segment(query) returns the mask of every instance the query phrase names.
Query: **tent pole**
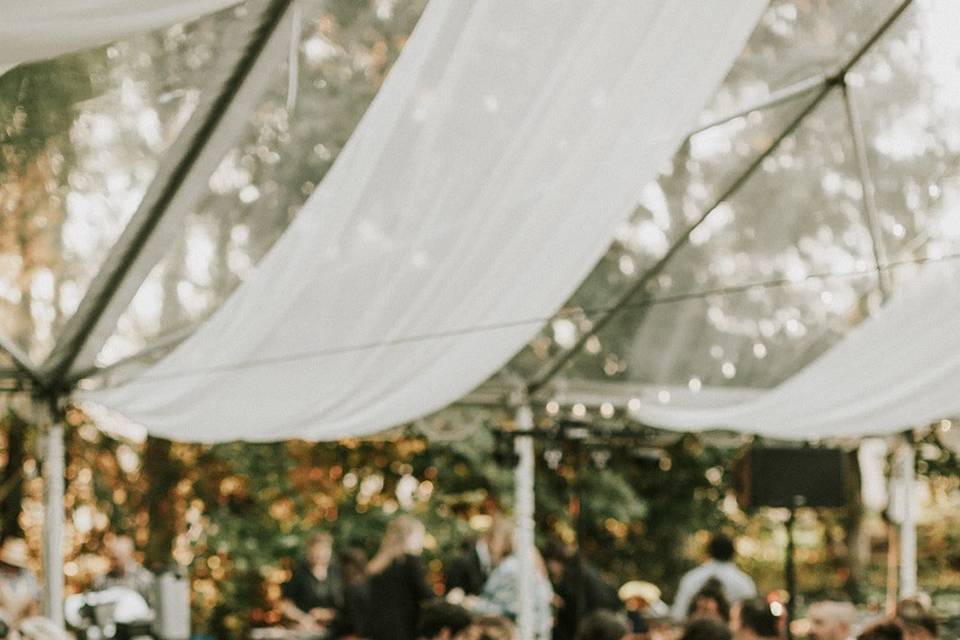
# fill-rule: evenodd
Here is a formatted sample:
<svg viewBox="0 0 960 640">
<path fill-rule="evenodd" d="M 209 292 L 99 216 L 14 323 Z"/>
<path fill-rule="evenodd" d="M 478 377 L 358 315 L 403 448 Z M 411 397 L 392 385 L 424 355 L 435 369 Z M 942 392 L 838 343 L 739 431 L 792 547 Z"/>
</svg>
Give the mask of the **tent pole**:
<svg viewBox="0 0 960 640">
<path fill-rule="evenodd" d="M 56 399 L 48 398 L 37 398 L 34 405 L 41 411 L 37 414 L 43 416 L 43 452 L 42 473 L 44 481 L 43 560 L 43 573 L 44 577 L 43 604 L 44 615 L 60 628 L 64 627 L 63 601 L 64 597 L 63 547 L 64 527 L 64 497 L 65 491 L 64 474 L 65 460 L 63 416 Z"/>
<path fill-rule="evenodd" d="M 869 164 L 869 160 L 862 120 L 857 103 L 849 85 L 844 77 L 841 87 L 851 135 L 857 162 L 858 176 L 862 186 L 863 209 L 866 225 L 870 238 L 878 275 L 878 283 L 884 302 L 889 298 L 890 290 L 889 275 L 885 268 L 888 263 L 883 243 L 882 230 L 876 200 L 876 191 Z"/>
<path fill-rule="evenodd" d="M 917 590 L 917 541 L 916 522 L 917 518 L 916 507 L 914 503 L 915 493 L 915 475 L 916 453 L 912 438 L 908 437 L 899 449 L 897 459 L 900 466 L 901 490 L 903 494 L 903 519 L 900 529 L 900 567 L 899 594 L 900 598 L 916 595 Z"/>
<path fill-rule="evenodd" d="M 515 479 L 515 541 L 516 553 L 519 564 L 518 581 L 518 626 L 519 640 L 532 640 L 535 636 L 535 616 L 534 603 L 536 562 L 535 558 L 534 489 L 534 444 L 532 435 L 523 435 L 514 438 L 514 448 L 516 456 Z M 529 402 L 525 400 L 516 408 L 516 426 L 519 432 L 530 432 L 533 428 L 533 415 Z"/>
<path fill-rule="evenodd" d="M 815 89 L 820 89 L 829 82 L 829 78 L 823 74 L 819 74 L 773 92 L 765 99 L 742 108 L 736 111 L 722 116 L 696 128 L 688 134 L 688 138 L 731 121 L 748 115 L 755 111 L 767 110 L 795 99 Z"/>
</svg>

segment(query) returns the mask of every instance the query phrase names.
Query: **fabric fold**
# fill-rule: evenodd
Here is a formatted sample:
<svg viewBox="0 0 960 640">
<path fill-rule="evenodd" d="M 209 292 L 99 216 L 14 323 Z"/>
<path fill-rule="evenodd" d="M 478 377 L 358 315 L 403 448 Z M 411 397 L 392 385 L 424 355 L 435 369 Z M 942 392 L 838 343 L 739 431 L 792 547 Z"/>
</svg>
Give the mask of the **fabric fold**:
<svg viewBox="0 0 960 640">
<path fill-rule="evenodd" d="M 82 394 L 162 436 L 185 441 L 332 439 L 373 433 L 423 416 L 456 401 L 504 365 L 571 294 L 605 252 L 618 226 L 632 213 L 643 188 L 676 149 L 737 57 L 766 5 L 765 0 L 686 2 L 663 0 L 541 3 L 500 0 L 478 3 L 433 0 L 426 9 L 400 57 L 343 151 L 289 228 L 248 279 L 206 324 L 162 361 L 123 386 Z"/>
</svg>

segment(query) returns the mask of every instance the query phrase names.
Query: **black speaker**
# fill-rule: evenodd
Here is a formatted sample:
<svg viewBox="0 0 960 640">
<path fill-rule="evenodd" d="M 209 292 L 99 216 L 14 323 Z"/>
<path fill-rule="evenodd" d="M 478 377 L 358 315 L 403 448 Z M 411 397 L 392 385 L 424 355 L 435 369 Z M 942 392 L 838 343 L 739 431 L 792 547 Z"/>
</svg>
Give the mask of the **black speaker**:
<svg viewBox="0 0 960 640">
<path fill-rule="evenodd" d="M 739 463 L 737 492 L 738 502 L 742 508 L 765 506 L 776 507 L 840 507 L 845 505 L 845 456 L 843 450 L 824 448 L 778 448 L 756 447 L 749 450 Z"/>
</svg>

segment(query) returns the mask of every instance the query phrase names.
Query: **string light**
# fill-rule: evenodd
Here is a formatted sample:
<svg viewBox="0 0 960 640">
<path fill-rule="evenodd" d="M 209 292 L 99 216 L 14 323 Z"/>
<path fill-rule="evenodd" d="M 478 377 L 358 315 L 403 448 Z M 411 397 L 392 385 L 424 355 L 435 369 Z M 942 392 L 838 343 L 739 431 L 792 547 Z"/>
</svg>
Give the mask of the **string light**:
<svg viewBox="0 0 960 640">
<path fill-rule="evenodd" d="M 601 416 L 606 419 L 609 419 L 613 417 L 615 412 L 615 409 L 612 403 L 608 402 L 603 402 L 605 403 L 601 404 L 600 411 Z"/>
</svg>

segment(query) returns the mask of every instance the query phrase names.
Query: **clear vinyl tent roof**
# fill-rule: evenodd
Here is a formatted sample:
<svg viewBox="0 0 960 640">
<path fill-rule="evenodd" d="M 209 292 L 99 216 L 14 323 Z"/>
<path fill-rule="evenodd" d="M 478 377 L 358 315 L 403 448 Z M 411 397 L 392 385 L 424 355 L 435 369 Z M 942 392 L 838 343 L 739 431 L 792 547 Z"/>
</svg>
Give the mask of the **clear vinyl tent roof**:
<svg viewBox="0 0 960 640">
<path fill-rule="evenodd" d="M 902 2 L 774 0 L 702 119 L 703 126 L 777 96 L 777 103 L 694 133 L 644 192 L 632 219 L 621 228 L 607 254 L 563 309 L 475 398 L 503 398 L 517 379 L 530 383 L 537 399 L 547 402 L 559 390 L 615 388 L 668 403 L 672 393 L 767 388 L 784 381 L 847 333 L 882 302 L 881 276 L 893 291 L 920 269 L 914 262 L 948 257 L 960 250 L 960 91 L 959 46 L 949 29 L 960 17 L 952 0 L 917 0 L 873 43 L 872 38 Z M 3 340 L 43 368 L 96 277 L 154 182 L 165 179 L 164 162 L 181 151 L 180 140 L 203 111 L 204 96 L 221 91 L 238 59 L 226 53 L 255 38 L 267 3 L 248 2 L 237 9 L 107 47 L 13 70 L 0 79 L 0 310 Z M 425 0 L 333 0 L 299 5 L 300 18 L 279 23 L 259 60 L 260 90 L 243 98 L 244 115 L 211 153 L 214 161 L 198 163 L 181 178 L 197 196 L 163 214 L 177 221 L 161 234 L 164 242 L 143 253 L 134 271 L 140 278 L 112 300 L 113 311 L 61 374 L 68 382 L 114 385 L 160 357 L 219 307 L 273 244 L 336 158 L 415 24 Z M 876 225 L 871 230 L 846 97 L 859 111 L 876 202 Z M 850 70 L 847 90 L 830 80 L 870 43 L 869 49 Z M 298 33 L 294 67 L 289 66 L 291 33 Z M 0 355 L 0 372 L 12 371 L 14 362 Z M 58 91 L 35 93 L 28 89 L 41 83 Z"/>
</svg>

